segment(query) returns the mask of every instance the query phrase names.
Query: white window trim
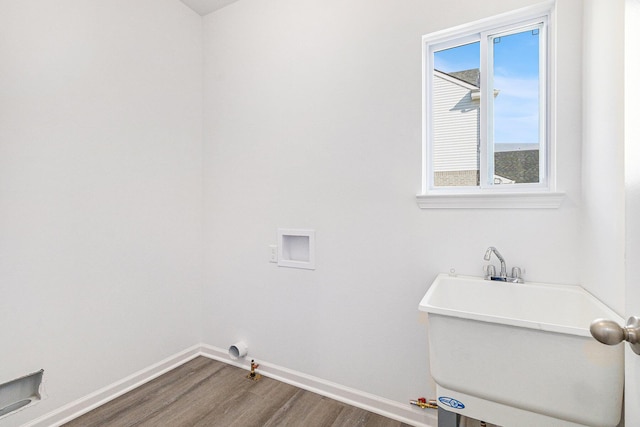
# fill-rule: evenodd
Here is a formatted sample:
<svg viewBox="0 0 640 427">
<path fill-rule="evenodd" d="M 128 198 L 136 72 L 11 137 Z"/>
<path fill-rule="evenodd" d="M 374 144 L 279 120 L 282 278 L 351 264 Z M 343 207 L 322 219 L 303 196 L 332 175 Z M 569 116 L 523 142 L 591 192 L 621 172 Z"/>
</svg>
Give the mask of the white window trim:
<svg viewBox="0 0 640 427">
<path fill-rule="evenodd" d="M 494 193 L 456 194 L 434 194 L 424 195 L 420 194 L 416 196 L 418 207 L 425 209 L 466 209 L 470 208 L 481 209 L 551 209 L 558 208 L 561 204 L 565 197 L 565 192 L 518 192 L 504 193 L 492 192 Z"/>
<path fill-rule="evenodd" d="M 555 148 L 555 72 L 554 49 L 555 31 L 554 0 L 551 0 L 538 4 L 423 36 L 423 73 L 423 117 L 422 192 L 416 196 L 419 208 L 558 208 L 564 199 L 565 194 L 556 190 L 555 173 L 556 169 Z M 432 69 L 430 47 L 438 43 L 440 49 L 449 42 L 453 45 L 459 45 L 461 40 L 468 38 L 470 42 L 478 40 L 478 35 L 488 31 L 492 32 L 503 26 L 510 26 L 520 22 L 525 22 L 544 16 L 547 20 L 547 57 L 549 61 L 545 64 L 547 71 L 545 99 L 540 102 L 546 102 L 546 147 L 541 147 L 541 155 L 545 155 L 545 170 L 540 183 L 511 186 L 495 186 L 489 188 L 483 185 L 476 187 L 459 187 L 433 188 L 433 170 L 427 163 L 431 157 L 429 140 L 432 127 L 432 116 L 425 113 L 432 104 L 431 73 L 427 71 Z M 483 56 L 480 61 L 487 61 Z"/>
</svg>

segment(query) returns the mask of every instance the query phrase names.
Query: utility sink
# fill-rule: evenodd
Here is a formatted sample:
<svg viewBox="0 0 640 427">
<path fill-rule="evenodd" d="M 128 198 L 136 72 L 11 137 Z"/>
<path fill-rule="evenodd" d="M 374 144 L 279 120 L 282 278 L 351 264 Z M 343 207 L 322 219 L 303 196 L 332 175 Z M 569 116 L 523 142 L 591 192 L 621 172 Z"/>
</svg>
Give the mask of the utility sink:
<svg viewBox="0 0 640 427">
<path fill-rule="evenodd" d="M 428 313 L 428 324 L 431 373 L 436 383 L 439 405 L 446 410 L 506 427 L 545 426 L 617 426 L 621 415 L 624 374 L 623 361 L 623 346 L 604 346 L 591 337 L 589 326 L 595 318 L 605 318 L 624 323 L 621 317 L 579 286 L 536 283 L 517 284 L 486 280 L 476 277 L 439 274 L 418 306 L 420 310 Z"/>
</svg>

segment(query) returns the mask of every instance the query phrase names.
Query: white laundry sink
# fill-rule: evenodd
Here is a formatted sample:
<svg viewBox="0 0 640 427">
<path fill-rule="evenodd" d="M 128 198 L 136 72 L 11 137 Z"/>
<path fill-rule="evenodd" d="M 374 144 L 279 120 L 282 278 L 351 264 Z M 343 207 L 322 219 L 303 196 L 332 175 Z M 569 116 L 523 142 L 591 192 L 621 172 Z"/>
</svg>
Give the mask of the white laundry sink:
<svg viewBox="0 0 640 427">
<path fill-rule="evenodd" d="M 519 284 L 491 281 L 476 277 L 439 274 L 419 305 L 419 309 L 428 313 L 428 324 L 431 372 L 437 386 L 439 405 L 449 411 L 504 426 L 616 426 L 620 420 L 623 389 L 623 346 L 605 346 L 593 339 L 589 331 L 590 323 L 597 318 L 608 318 L 624 324 L 623 319 L 579 286 L 532 283 Z"/>
</svg>

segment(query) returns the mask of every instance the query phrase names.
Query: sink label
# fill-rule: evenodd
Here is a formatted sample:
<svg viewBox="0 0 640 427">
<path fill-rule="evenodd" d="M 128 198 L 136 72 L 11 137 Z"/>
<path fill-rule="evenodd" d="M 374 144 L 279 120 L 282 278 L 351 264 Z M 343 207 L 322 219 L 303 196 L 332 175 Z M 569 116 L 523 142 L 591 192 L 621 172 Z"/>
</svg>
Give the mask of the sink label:
<svg viewBox="0 0 640 427">
<path fill-rule="evenodd" d="M 439 402 L 454 409 L 464 409 L 465 405 L 461 402 L 453 398 L 443 396 L 438 398 Z"/>
</svg>

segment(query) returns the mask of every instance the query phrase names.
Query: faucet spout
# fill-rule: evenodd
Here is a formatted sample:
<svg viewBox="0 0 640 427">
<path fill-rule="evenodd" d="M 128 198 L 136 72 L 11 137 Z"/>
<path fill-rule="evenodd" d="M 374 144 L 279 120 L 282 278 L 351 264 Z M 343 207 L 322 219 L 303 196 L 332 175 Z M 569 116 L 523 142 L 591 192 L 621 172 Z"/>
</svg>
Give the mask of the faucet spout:
<svg viewBox="0 0 640 427">
<path fill-rule="evenodd" d="M 505 278 L 507 277 L 507 274 L 506 263 L 504 259 L 500 253 L 495 247 L 491 246 L 487 250 L 484 257 L 484 260 L 489 261 L 491 257 L 491 253 L 494 253 L 499 260 L 500 262 L 500 277 Z"/>
</svg>

